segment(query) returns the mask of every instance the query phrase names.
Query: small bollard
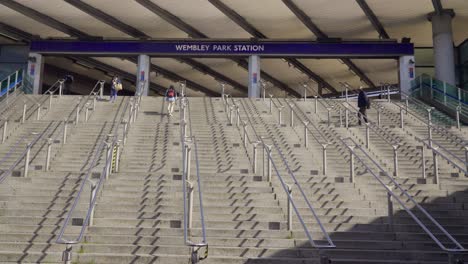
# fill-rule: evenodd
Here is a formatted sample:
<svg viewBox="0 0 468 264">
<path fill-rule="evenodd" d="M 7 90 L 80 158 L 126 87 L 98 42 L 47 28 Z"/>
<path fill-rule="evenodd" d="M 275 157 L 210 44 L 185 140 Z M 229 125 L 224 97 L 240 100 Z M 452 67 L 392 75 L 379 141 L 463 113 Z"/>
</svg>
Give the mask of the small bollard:
<svg viewBox="0 0 468 264">
<path fill-rule="evenodd" d="M 432 147 L 433 152 L 433 156 L 434 172 L 434 183 L 437 184 L 439 183 L 439 174 L 437 152 L 438 147 Z"/>
<path fill-rule="evenodd" d="M 23 175 L 24 178 L 27 178 L 28 174 L 29 167 L 30 155 L 30 151 L 32 146 L 31 143 L 28 143 L 27 148 L 25 159 Z"/>
<path fill-rule="evenodd" d="M 259 142 L 254 142 L 252 143 L 253 147 L 253 172 L 254 174 L 257 173 L 257 146 Z"/>
<path fill-rule="evenodd" d="M 45 171 L 49 171 L 50 167 L 50 163 L 51 153 L 52 145 L 53 141 L 52 138 L 48 138 L 47 141 L 47 151 L 45 165 Z"/>
<path fill-rule="evenodd" d="M 2 141 L 2 144 L 6 141 L 7 133 L 8 120 L 5 120 L 4 124 L 3 125 Z"/>
<path fill-rule="evenodd" d="M 188 218 L 187 216 L 188 224 L 188 228 L 191 229 L 193 225 L 192 226 L 193 218 L 193 205 L 194 187 L 192 182 L 188 181 L 187 180 L 188 198 Z"/>
<path fill-rule="evenodd" d="M 303 121 L 304 129 L 304 147 L 307 148 L 308 146 L 308 127 L 307 127 L 309 122 L 307 121 Z"/>
<path fill-rule="evenodd" d="M 388 210 L 388 218 L 390 230 L 393 231 L 394 229 L 394 221 L 393 216 L 394 218 L 393 200 L 392 196 L 390 192 L 387 192 L 387 196 Z"/>
<path fill-rule="evenodd" d="M 37 115 L 36 120 L 40 120 L 41 108 L 41 106 L 38 102 L 37 107 Z"/>
<path fill-rule="evenodd" d="M 289 185 L 287 185 L 288 192 L 287 203 L 287 227 L 288 225 L 287 230 L 290 231 L 292 230 L 292 204 L 291 200 L 292 192 L 292 187 Z"/>
<path fill-rule="evenodd" d="M 63 137 L 63 144 L 65 144 L 67 140 L 67 124 L 68 122 L 66 118 L 64 121 Z"/>
<path fill-rule="evenodd" d="M 66 249 L 63 251 L 62 256 L 62 260 L 64 264 L 71 264 L 72 262 L 72 248 L 71 244 L 67 244 Z"/>
<path fill-rule="evenodd" d="M 370 147 L 370 125 L 369 123 L 365 123 L 366 129 L 366 148 L 369 149 Z"/>
<path fill-rule="evenodd" d="M 400 128 L 403 128 L 404 126 L 404 121 L 403 112 L 403 108 L 400 108 Z"/>
<path fill-rule="evenodd" d="M 291 103 L 290 108 L 290 126 L 293 127 L 294 127 L 294 115 L 293 106 Z"/>
<path fill-rule="evenodd" d="M 318 108 L 318 97 L 316 96 L 314 96 L 315 102 L 314 106 L 314 110 L 315 114 L 317 114 Z"/>
<path fill-rule="evenodd" d="M 26 114 L 27 106 L 25 103 L 23 106 L 22 122 L 23 123 L 25 123 L 26 118 Z"/>
<path fill-rule="evenodd" d="M 323 175 L 327 175 L 327 148 L 328 144 L 322 144 L 322 163 Z"/>
<path fill-rule="evenodd" d="M 354 150 L 355 146 L 348 146 L 348 147 L 350 151 L 350 182 L 353 183 L 355 182 L 355 177 L 354 154 Z"/>
<path fill-rule="evenodd" d="M 93 226 L 94 224 L 94 218 L 95 206 L 92 206 L 93 201 L 95 197 L 96 196 L 97 186 L 95 182 L 91 182 L 90 191 L 90 206 L 88 207 L 92 208 L 90 214 L 89 220 L 88 222 L 88 226 Z"/>
<path fill-rule="evenodd" d="M 397 178 L 398 176 L 398 154 L 397 152 L 399 145 L 392 145 L 393 151 L 394 167 L 394 177 Z"/>
</svg>

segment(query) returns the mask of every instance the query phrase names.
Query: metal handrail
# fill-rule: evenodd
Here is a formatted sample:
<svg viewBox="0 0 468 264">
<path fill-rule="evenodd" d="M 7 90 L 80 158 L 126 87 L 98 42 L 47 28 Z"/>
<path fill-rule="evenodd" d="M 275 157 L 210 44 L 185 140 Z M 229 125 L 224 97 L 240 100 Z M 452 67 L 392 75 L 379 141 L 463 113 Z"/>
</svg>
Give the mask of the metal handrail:
<svg viewBox="0 0 468 264">
<path fill-rule="evenodd" d="M 300 192 L 307 204 L 319 226 L 329 245 L 320 245 L 315 242 L 304 221 L 297 207 L 291 194 L 288 189 L 285 182 L 280 173 L 273 159 L 270 151 L 265 143 L 264 138 L 260 137 L 257 133 L 248 114 L 247 115 L 247 120 L 251 127 L 254 133 L 257 138 L 257 142 L 261 143 L 265 148 L 267 154 L 268 152 L 268 158 L 271 162 L 272 165 L 275 170 L 277 176 L 280 181 L 284 191 L 287 195 L 300 222 L 312 246 L 318 248 L 335 248 L 336 246 L 331 239 L 320 220 L 314 208 L 309 201 L 299 182 L 290 168 L 287 161 L 285 157 L 276 143 L 272 138 L 273 145 L 280 156 L 287 169 L 288 173 L 294 181 L 294 184 L 299 188 Z M 242 100 L 241 104 L 245 113 L 248 113 Z"/>
<path fill-rule="evenodd" d="M 361 163 L 374 177 L 386 190 L 404 209 L 413 219 L 433 240 L 442 250 L 449 252 L 461 252 L 468 251 L 447 231 L 422 207 L 416 202 L 408 192 L 375 161 L 364 149 L 351 138 L 345 138 L 347 139 L 340 138 L 339 140 L 349 149 L 352 154 L 354 154 Z M 406 206 L 395 192 L 391 190 L 389 186 L 378 176 L 374 172 L 356 153 L 355 148 L 359 149 L 380 171 L 380 175 L 384 175 L 387 179 L 391 181 L 396 188 L 410 201 L 414 204 L 415 208 L 419 209 L 452 243 L 456 245 L 457 248 L 447 248 L 411 210 Z M 353 148 L 346 143 L 346 140 L 350 141 L 354 144 Z"/>
<path fill-rule="evenodd" d="M 468 175 L 467 165 L 466 162 L 459 158 L 456 154 L 434 141 L 429 141 L 429 139 L 424 139 L 417 137 L 415 137 L 415 139 L 435 152 L 445 159 L 446 161 L 456 167 L 462 172 L 466 175 Z M 460 166 L 455 162 L 454 163 L 453 158 L 461 163 L 465 164 L 464 168 Z M 449 154 L 452 157 L 449 157 L 437 149 L 440 149 Z M 434 147 L 434 143 L 438 147 L 436 148 Z M 429 142 L 424 142 L 427 140 Z"/>
<path fill-rule="evenodd" d="M 110 142 L 103 140 L 102 141 L 94 155 L 93 159 L 83 179 L 79 190 L 63 224 L 58 236 L 57 235 L 56 243 L 61 244 L 67 244 L 67 251 L 71 252 L 71 245 L 80 243 L 83 238 L 85 232 L 95 208 L 97 197 L 100 190 L 103 182 L 107 175 L 108 170 L 110 165 L 112 161 L 112 151 L 108 151 L 106 155 L 106 161 L 102 170 L 101 175 L 97 183 L 98 184 L 93 185 L 95 194 L 90 202 L 90 204 L 78 236 L 73 240 L 67 240 L 63 238 L 65 232 L 70 220 L 83 192 L 85 186 L 87 182 L 91 182 L 93 184 L 89 178 L 92 172 L 92 170 L 96 165 L 104 148 L 105 145 L 108 144 L 109 149 L 113 149 L 116 145 L 118 141 L 118 135 L 116 135 L 124 117 L 129 104 L 130 100 L 127 100 L 118 123 L 118 126 L 112 128 L 112 134 L 115 135 L 113 140 Z M 133 111 L 137 111 L 136 107 Z"/>
<path fill-rule="evenodd" d="M 184 242 L 186 246 L 197 247 L 207 247 L 208 249 L 208 244 L 206 236 L 206 227 L 205 223 L 203 202 L 202 193 L 202 189 L 199 165 L 198 150 L 198 146 L 196 136 L 193 135 L 192 127 L 191 123 L 190 108 L 190 103 L 187 97 L 184 96 L 179 98 L 181 107 L 180 112 L 180 120 L 185 121 L 184 116 L 185 106 L 188 110 L 188 116 L 187 114 L 188 121 L 187 123 L 189 127 L 189 136 L 185 135 L 185 130 L 181 125 L 180 128 L 181 141 L 183 174 L 182 177 L 183 199 L 184 223 Z M 189 213 L 187 207 L 187 182 L 188 172 L 185 165 L 187 162 L 185 152 L 187 139 L 191 139 L 194 145 L 195 155 L 196 174 L 197 178 L 198 190 L 200 212 L 200 216 L 202 231 L 202 241 L 197 243 L 191 241 L 188 237 L 188 215 Z M 207 258 L 208 254 L 208 250 L 207 250 L 203 259 Z"/>
</svg>

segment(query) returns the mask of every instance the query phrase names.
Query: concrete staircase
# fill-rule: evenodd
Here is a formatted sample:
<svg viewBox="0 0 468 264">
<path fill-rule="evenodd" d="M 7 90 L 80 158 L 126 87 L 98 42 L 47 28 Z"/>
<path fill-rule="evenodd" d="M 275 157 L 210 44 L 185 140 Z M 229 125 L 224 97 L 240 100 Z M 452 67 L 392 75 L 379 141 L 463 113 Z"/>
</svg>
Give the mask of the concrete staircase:
<svg viewBox="0 0 468 264">
<path fill-rule="evenodd" d="M 297 215 L 293 215 L 292 230 L 287 230 L 287 196 L 274 169 L 271 183 L 264 174 L 263 151 L 258 149 L 257 172 L 253 173 L 253 146 L 244 147 L 242 125 L 230 125 L 221 98 L 189 98 L 191 131 L 197 142 L 207 239 L 209 246 L 208 258 L 200 263 L 320 263 L 321 256 L 326 255 L 335 263 L 447 263 L 447 256 L 395 202 L 394 225 L 390 226 L 387 214 L 387 196 L 383 188 L 363 165 L 356 161 L 356 181 L 351 183 L 349 173 L 349 150 L 341 144 L 340 137 L 350 137 L 362 144 L 365 129 L 353 126 L 349 129 L 340 127 L 334 111 L 332 126 L 326 125 L 327 113 L 323 101 L 314 115 L 314 101 L 295 101 L 297 118 L 311 120 L 320 130 L 309 130 L 309 147 L 304 146 L 303 127 L 297 120 L 294 127 L 289 126 L 288 107 L 283 110 L 283 125 L 278 125 L 278 114 L 275 110 L 270 115 L 268 101 L 239 98 L 240 119 L 248 122 L 250 140 L 262 135 L 267 144 L 278 146 L 272 157 L 278 172 L 292 188 L 292 194 L 298 210 L 315 241 L 324 245 L 324 237 L 305 200 L 299 194 L 297 184 L 301 186 L 323 225 L 336 245 L 335 249 L 316 249 L 311 246 Z M 98 199 L 93 226 L 88 227 L 83 242 L 73 247 L 73 263 L 190 263 L 190 248 L 186 246 L 183 235 L 182 156 L 179 112 L 172 117 L 166 116 L 166 105 L 160 96 L 143 98 L 137 120 L 132 125 L 120 159 L 120 171 L 112 174 L 104 184 Z M 76 96 L 64 96 L 54 99 L 51 110 L 46 102 L 39 121 L 33 116 L 24 124 L 19 123 L 0 149 L 0 160 L 9 154 L 0 165 L 1 170 L 6 171 L 19 156 L 33 136 L 30 132 L 43 132 L 54 140 L 50 172 L 43 171 L 47 143 L 43 140 L 31 150 L 31 169 L 27 178 L 21 177 L 23 163 L 15 168 L 13 175 L 0 185 L 0 263 L 61 263 L 61 255 L 66 246 L 54 242 L 94 155 L 100 156 L 91 178 L 98 178 L 104 165 L 104 153 L 97 153 L 97 147 L 118 124 L 127 98 L 120 97 L 115 104 L 99 100 L 87 123 L 82 116 L 77 125 L 70 121 L 67 143 L 63 145 L 63 120 L 73 114 L 76 104 L 83 99 Z M 395 110 L 388 107 L 388 113 L 383 120 L 386 137 L 402 142 L 399 182 L 402 187 L 464 245 L 468 242 L 466 223 L 467 209 L 466 178 L 447 164 L 441 164 L 441 183 L 437 185 L 420 180 L 421 158 L 412 139 L 420 131 L 408 121 L 408 130 L 400 130 L 394 121 Z M 369 153 L 389 174 L 393 171 L 392 154 L 376 135 L 372 135 Z M 197 243 L 202 237 L 195 156 L 193 151 L 191 180 L 195 186 L 194 219 L 188 238 Z M 65 238 L 72 239 L 76 236 L 88 208 L 90 189 L 85 189 L 73 216 L 73 223 L 66 229 Z M 320 138 L 327 142 L 327 173 L 323 175 L 322 146 L 312 138 Z M 440 141 L 449 147 L 457 145 L 441 135 Z M 378 169 L 367 159 L 362 159 L 373 171 Z M 11 113 L 21 116 L 22 106 Z M 297 180 L 296 184 L 288 172 L 288 166 Z M 428 174 L 432 168 L 429 157 L 427 161 Z M 412 208 L 413 213 L 422 216 L 420 212 Z M 376 117 L 373 109 L 368 116 Z M 438 233 L 441 241 L 447 241 Z M 280 150 L 286 160 L 279 156 Z M 435 232 L 433 225 L 427 225 Z"/>
</svg>

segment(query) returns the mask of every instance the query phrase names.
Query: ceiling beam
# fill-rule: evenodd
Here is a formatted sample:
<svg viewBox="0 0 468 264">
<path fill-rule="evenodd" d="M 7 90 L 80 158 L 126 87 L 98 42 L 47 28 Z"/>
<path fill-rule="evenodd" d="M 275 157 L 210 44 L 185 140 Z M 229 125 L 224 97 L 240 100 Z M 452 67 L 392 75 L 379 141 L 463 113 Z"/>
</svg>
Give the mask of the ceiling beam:
<svg viewBox="0 0 468 264">
<path fill-rule="evenodd" d="M 187 86 L 204 93 L 209 96 L 221 97 L 221 94 L 210 89 L 206 87 L 188 79 L 173 72 L 167 70 L 161 67 L 154 64 L 150 64 L 150 70 L 154 71 L 162 75 L 166 78 L 171 80 L 174 82 L 182 81 L 186 81 Z M 127 60 L 137 64 L 137 60 L 134 58 L 127 58 Z"/>
<path fill-rule="evenodd" d="M 310 18 L 305 12 L 301 9 L 291 0 L 281 0 L 298 18 L 317 38 L 328 38 L 328 35 L 321 30 Z M 374 88 L 376 87 L 374 83 L 367 76 L 362 70 L 349 59 L 342 59 L 342 60 L 361 80 L 366 83 L 369 87 Z M 211 1 L 220 1 L 218 0 L 208 0 Z"/>
<path fill-rule="evenodd" d="M 267 39 L 268 37 L 261 32 L 252 25 L 244 18 L 232 9 L 225 4 L 219 0 L 207 0 L 219 10 L 247 32 L 253 36 L 257 38 Z M 316 82 L 321 83 L 328 89 L 331 91 L 336 91 L 336 89 L 329 83 L 322 78 L 317 74 L 312 71 L 306 66 L 296 59 L 289 58 L 285 60 L 292 65 L 297 68 L 311 79 L 315 80 Z M 289 87 L 285 90 L 291 94 L 300 97 L 300 94 L 293 89 Z M 261 76 L 265 74 L 262 72 Z"/>
<path fill-rule="evenodd" d="M 366 0 L 356 0 L 356 1 L 363 11 L 366 16 L 373 26 L 374 28 L 378 33 L 380 38 L 383 39 L 388 39 L 390 38 L 383 26 L 373 11 L 367 3 Z"/>
<path fill-rule="evenodd" d="M 59 21 L 21 4 L 12 0 L 0 0 L 0 4 L 1 4 L 32 19 L 37 21 L 48 26 L 57 30 L 65 33 L 71 36 L 82 38 L 90 38 L 91 36 L 81 31 L 60 22 Z"/>
<path fill-rule="evenodd" d="M 193 27 L 183 21 L 179 18 L 168 11 L 160 7 L 150 0 L 135 0 L 135 1 L 166 21 L 177 28 L 186 33 L 193 38 L 208 38 L 207 36 Z"/>
<path fill-rule="evenodd" d="M 442 14 L 443 12 L 443 6 L 440 0 L 432 0 L 432 2 L 434 9 L 437 14 Z"/>
<path fill-rule="evenodd" d="M 136 38 L 141 38 L 146 39 L 150 37 L 141 31 L 129 25 L 124 23 L 112 16 L 80 0 L 63 0 L 78 9 L 99 20 L 104 23 L 121 31 L 127 34 Z"/>
<path fill-rule="evenodd" d="M 35 36 L 29 33 L 16 28 L 1 22 L 0 23 L 0 34 L 14 40 L 27 42 L 32 39 L 38 39 L 39 37 L 40 36 Z"/>
<path fill-rule="evenodd" d="M 116 74 L 120 76 L 122 78 L 135 85 L 136 85 L 136 75 L 127 72 L 102 62 L 92 58 L 86 57 L 70 56 L 72 57 L 67 57 L 74 61 L 79 61 L 83 62 L 88 65 L 95 67 L 98 70 L 104 71 L 110 74 Z M 150 82 L 150 89 L 161 95 L 165 95 L 166 88 L 160 85 Z"/>
</svg>

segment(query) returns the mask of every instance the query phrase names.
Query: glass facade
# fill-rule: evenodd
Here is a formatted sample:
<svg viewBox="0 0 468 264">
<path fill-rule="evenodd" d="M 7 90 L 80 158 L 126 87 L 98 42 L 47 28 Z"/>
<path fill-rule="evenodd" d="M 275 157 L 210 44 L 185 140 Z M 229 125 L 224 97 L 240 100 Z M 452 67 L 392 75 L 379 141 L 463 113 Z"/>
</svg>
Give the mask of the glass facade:
<svg viewBox="0 0 468 264">
<path fill-rule="evenodd" d="M 468 90 L 468 39 L 467 39 L 457 48 L 458 54 L 458 64 L 457 66 L 459 79 L 460 87 L 463 89 Z"/>
</svg>

